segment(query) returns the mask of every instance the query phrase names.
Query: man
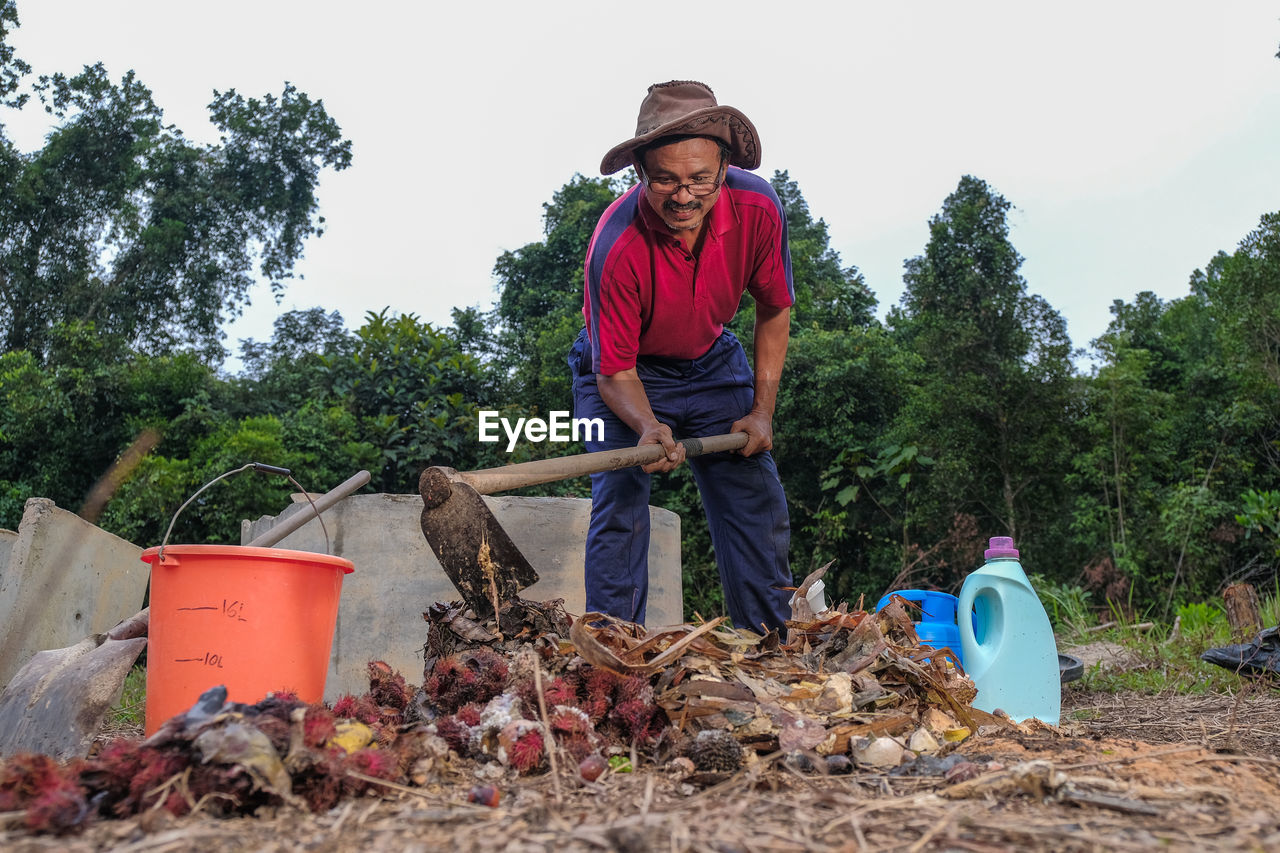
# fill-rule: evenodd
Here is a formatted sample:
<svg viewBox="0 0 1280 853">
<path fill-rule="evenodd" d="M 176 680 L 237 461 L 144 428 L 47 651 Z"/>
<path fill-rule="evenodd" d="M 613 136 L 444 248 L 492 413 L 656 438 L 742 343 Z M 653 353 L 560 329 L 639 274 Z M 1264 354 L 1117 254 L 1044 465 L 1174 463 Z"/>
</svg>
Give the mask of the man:
<svg viewBox="0 0 1280 853">
<path fill-rule="evenodd" d="M 647 594 L 650 473 L 671 471 L 686 459 L 678 439 L 745 431 L 748 443 L 737 453 L 719 453 L 688 459 L 707 515 L 728 611 L 736 626 L 761 631 L 782 628 L 787 614 L 789 524 L 785 499 L 772 454 L 772 417 L 785 356 L 794 293 L 784 211 L 768 181 L 742 170 L 758 168 L 761 150 L 754 125 L 737 109 L 718 105 L 710 88 L 698 82 L 675 81 L 651 86 L 641 106 L 636 135 L 605 154 L 600 170 L 607 175 L 633 165 L 641 181 L 604 212 L 588 249 L 583 313 L 586 325 L 570 353 L 577 417 L 604 419 L 604 441 L 587 442 L 589 451 L 659 443 L 667 455 L 652 465 L 594 475 L 586 558 L 586 608 L 638 623 L 644 620 Z M 746 291 L 755 299 L 755 377 L 740 343 L 725 327 Z"/>
</svg>

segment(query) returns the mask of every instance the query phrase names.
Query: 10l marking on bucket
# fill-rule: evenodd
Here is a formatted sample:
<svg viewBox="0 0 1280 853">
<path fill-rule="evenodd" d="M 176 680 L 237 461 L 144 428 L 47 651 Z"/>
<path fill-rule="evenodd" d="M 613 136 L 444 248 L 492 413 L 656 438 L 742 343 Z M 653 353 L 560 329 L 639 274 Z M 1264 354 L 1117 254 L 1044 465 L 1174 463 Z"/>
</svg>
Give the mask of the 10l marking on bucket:
<svg viewBox="0 0 1280 853">
<path fill-rule="evenodd" d="M 192 662 L 201 663 L 221 669 L 223 668 L 223 660 L 221 654 L 210 652 L 206 652 L 203 656 L 194 658 L 179 658 L 175 659 L 175 663 L 188 663 Z"/>
<path fill-rule="evenodd" d="M 241 615 L 248 602 L 238 600 L 228 601 L 225 597 L 220 605 L 182 606 L 176 608 L 177 611 L 220 611 L 221 615 L 242 622 L 249 622 L 247 618 Z M 224 661 L 222 652 L 206 651 L 203 655 L 190 658 L 175 658 L 174 663 L 198 663 L 219 669 L 224 669 Z"/>
</svg>

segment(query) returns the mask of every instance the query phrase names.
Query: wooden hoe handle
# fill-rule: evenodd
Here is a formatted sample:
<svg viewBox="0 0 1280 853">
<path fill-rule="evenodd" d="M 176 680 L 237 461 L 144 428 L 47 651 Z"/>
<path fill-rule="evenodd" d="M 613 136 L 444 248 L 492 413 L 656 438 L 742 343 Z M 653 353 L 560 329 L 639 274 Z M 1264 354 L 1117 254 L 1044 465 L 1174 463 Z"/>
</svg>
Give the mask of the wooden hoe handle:
<svg viewBox="0 0 1280 853">
<path fill-rule="evenodd" d="M 546 459 L 468 472 L 459 472 L 446 468 L 441 468 L 450 479 L 465 482 L 479 494 L 493 494 L 513 489 L 656 462 L 665 455 L 661 445 L 653 444 Z M 679 441 L 685 448 L 687 457 L 739 449 L 745 446 L 748 440 L 748 433 L 740 432 L 701 438 L 686 438 Z"/>
</svg>

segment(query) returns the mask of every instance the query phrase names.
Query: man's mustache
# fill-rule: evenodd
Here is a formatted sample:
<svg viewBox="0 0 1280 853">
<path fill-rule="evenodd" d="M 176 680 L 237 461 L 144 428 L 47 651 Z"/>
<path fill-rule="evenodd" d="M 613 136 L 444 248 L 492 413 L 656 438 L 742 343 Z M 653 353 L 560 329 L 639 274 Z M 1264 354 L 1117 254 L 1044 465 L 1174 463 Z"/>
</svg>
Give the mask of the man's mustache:
<svg viewBox="0 0 1280 853">
<path fill-rule="evenodd" d="M 676 204 L 673 200 L 669 200 L 664 203 L 664 206 L 667 210 L 685 212 L 702 208 L 702 202 L 696 200 L 692 200 L 685 204 Z"/>
</svg>

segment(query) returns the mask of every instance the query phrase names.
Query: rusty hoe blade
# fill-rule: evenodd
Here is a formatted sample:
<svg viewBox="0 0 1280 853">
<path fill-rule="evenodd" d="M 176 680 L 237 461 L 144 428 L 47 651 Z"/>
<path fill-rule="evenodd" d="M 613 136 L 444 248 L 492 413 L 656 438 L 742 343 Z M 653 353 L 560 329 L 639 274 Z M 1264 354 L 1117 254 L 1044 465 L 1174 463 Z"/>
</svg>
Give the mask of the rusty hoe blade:
<svg viewBox="0 0 1280 853">
<path fill-rule="evenodd" d="M 466 483 L 449 477 L 449 469 L 434 466 L 423 471 L 419 485 L 424 502 L 421 524 L 424 535 L 442 567 L 467 604 L 481 617 L 492 614 L 494 599 L 500 603 L 512 600 L 523 589 L 537 582 L 539 576 L 507 534 L 478 493 Z"/>
</svg>

